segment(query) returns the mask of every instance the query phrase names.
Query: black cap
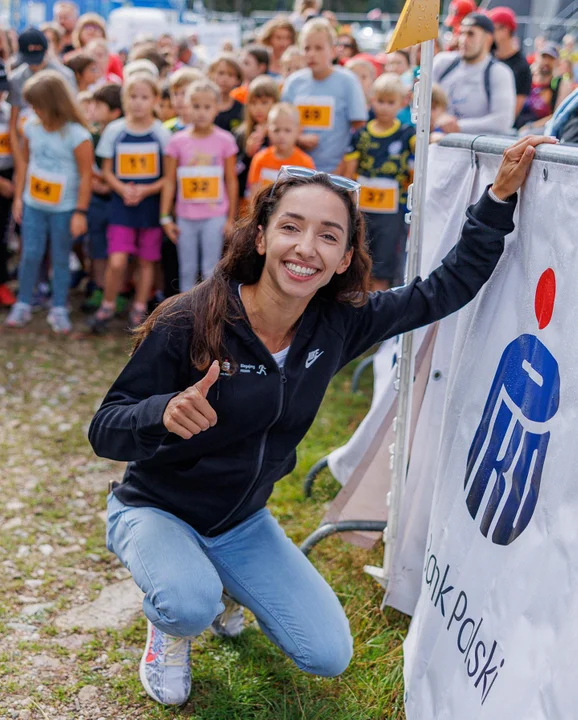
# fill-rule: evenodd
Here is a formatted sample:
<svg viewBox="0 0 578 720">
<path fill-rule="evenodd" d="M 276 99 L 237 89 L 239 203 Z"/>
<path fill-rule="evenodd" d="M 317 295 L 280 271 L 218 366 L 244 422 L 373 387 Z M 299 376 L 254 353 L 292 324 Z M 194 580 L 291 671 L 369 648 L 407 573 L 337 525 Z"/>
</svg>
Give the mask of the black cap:
<svg viewBox="0 0 578 720">
<path fill-rule="evenodd" d="M 30 65 L 39 65 L 43 62 L 48 46 L 47 38 L 38 28 L 30 27 L 25 30 L 20 34 L 18 39 L 19 49 L 19 54 L 21 61 Z"/>
<path fill-rule="evenodd" d="M 471 13 L 462 19 L 461 26 L 464 27 L 479 27 L 489 34 L 494 35 L 495 29 L 494 23 L 492 21 L 487 15 L 480 13 Z"/>
</svg>

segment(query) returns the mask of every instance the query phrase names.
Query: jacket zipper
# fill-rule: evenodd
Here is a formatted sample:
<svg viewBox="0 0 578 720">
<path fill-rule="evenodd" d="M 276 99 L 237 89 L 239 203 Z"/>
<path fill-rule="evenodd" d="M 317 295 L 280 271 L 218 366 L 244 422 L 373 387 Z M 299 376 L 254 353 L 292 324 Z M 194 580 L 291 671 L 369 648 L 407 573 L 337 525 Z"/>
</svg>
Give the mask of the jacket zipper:
<svg viewBox="0 0 578 720">
<path fill-rule="evenodd" d="M 208 536 L 220 527 L 224 525 L 240 510 L 252 493 L 259 479 L 263 466 L 267 441 L 270 432 L 279 420 L 282 414 L 284 408 L 286 377 L 284 367 L 279 368 L 280 375 L 279 400 L 277 412 L 273 420 L 267 427 L 263 433 L 260 443 L 256 470 L 252 480 L 247 490 L 241 499 L 233 509 L 224 519 L 206 531 L 206 535 Z"/>
</svg>

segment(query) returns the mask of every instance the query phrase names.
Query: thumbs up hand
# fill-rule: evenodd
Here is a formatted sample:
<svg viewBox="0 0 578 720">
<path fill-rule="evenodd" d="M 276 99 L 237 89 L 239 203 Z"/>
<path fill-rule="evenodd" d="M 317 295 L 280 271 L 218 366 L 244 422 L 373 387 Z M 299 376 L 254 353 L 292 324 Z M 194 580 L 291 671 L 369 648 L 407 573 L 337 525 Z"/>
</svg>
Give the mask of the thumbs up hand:
<svg viewBox="0 0 578 720">
<path fill-rule="evenodd" d="M 167 430 L 186 440 L 214 426 L 217 422 L 217 416 L 214 410 L 206 399 L 209 390 L 219 378 L 220 370 L 219 362 L 215 360 L 211 365 L 205 376 L 195 384 L 177 395 L 169 401 L 163 415 L 163 423 Z"/>
</svg>

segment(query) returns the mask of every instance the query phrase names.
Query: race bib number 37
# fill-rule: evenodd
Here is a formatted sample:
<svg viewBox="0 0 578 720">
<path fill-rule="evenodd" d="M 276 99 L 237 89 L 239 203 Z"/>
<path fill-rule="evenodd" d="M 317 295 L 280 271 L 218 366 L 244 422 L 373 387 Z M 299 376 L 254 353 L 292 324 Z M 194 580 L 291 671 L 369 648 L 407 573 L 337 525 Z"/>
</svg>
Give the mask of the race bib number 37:
<svg viewBox="0 0 578 720">
<path fill-rule="evenodd" d="M 299 112 L 301 124 L 304 129 L 315 130 L 332 130 L 334 121 L 334 98 L 329 96 L 325 97 L 322 96 L 308 97 L 301 96 L 296 99 L 296 106 Z"/>
<path fill-rule="evenodd" d="M 118 178 L 122 180 L 151 179 L 155 179 L 160 176 L 159 150 L 159 145 L 154 142 L 149 143 L 121 143 L 117 146 L 116 155 L 116 173 Z"/>
<path fill-rule="evenodd" d="M 365 179 L 359 176 L 357 180 L 361 183 L 359 206 L 362 211 L 366 212 L 388 214 L 396 214 L 399 209 L 399 186 L 396 181 L 387 179 Z"/>
</svg>

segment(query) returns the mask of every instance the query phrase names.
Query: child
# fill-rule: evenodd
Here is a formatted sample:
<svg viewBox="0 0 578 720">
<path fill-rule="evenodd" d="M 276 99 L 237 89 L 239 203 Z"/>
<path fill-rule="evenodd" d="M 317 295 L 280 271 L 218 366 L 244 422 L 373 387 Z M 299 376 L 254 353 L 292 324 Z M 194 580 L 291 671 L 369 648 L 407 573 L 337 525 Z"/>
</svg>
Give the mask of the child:
<svg viewBox="0 0 578 720">
<path fill-rule="evenodd" d="M 241 51 L 240 61 L 243 77 L 243 84 L 235 89 L 231 92 L 231 97 L 243 104 L 246 104 L 249 90 L 249 86 L 254 79 L 261 75 L 267 75 L 269 68 L 269 54 L 266 47 L 257 45 L 249 45 Z"/>
<path fill-rule="evenodd" d="M 287 103 L 279 103 L 274 105 L 269 113 L 267 124 L 270 147 L 259 151 L 252 159 L 249 172 L 248 183 L 252 198 L 265 185 L 275 182 L 278 172 L 283 165 L 298 166 L 315 169 L 315 165 L 311 157 L 297 147 L 296 143 L 300 130 L 300 116 L 296 108 Z"/>
<path fill-rule="evenodd" d="M 129 315 L 129 327 L 134 328 L 145 319 L 148 298 L 153 285 L 155 264 L 161 257 L 162 230 L 159 225 L 160 192 L 163 184 L 162 173 L 162 154 L 171 134 L 153 114 L 160 94 L 157 83 L 149 73 L 130 74 L 123 88 L 122 94 L 125 117 L 110 123 L 104 131 L 97 148 L 97 155 L 103 159 L 102 169 L 104 181 L 111 187 L 110 218 L 112 222 L 107 229 L 108 253 L 103 303 L 88 324 L 95 333 L 104 332 L 115 313 L 115 303 L 125 277 L 129 256 L 134 254 L 138 259 L 138 275 L 134 303 Z"/>
<path fill-rule="evenodd" d="M 83 312 L 94 312 L 100 307 L 103 297 L 107 259 L 107 231 L 110 213 L 111 189 L 104 179 L 102 172 L 102 158 L 97 157 L 92 180 L 92 195 L 88 215 L 88 254 L 91 261 L 91 279 L 89 284 L 90 290 L 87 298 L 82 307 Z M 95 129 L 92 135 L 94 147 L 96 148 L 105 129 L 108 125 L 122 116 L 122 91 L 120 85 L 114 84 L 106 84 L 97 89 L 94 94 L 94 111 Z"/>
<path fill-rule="evenodd" d="M 92 56 L 86 53 L 81 52 L 74 55 L 66 61 L 66 66 L 73 71 L 79 92 L 83 92 L 91 89 L 97 82 L 101 76 L 100 70 L 98 64 Z"/>
<path fill-rule="evenodd" d="M 208 76 L 220 88 L 219 112 L 215 121 L 215 125 L 226 131 L 233 133 L 243 121 L 244 105 L 231 97 L 231 92 L 242 83 L 242 72 L 239 64 L 233 55 L 222 54 L 216 58 L 209 67 Z"/>
<path fill-rule="evenodd" d="M 401 279 L 402 271 L 400 259 L 404 250 L 407 233 L 405 222 L 405 207 L 415 145 L 415 128 L 401 124 L 397 117 L 404 98 L 404 88 L 399 76 L 392 74 L 383 74 L 374 82 L 371 96 L 375 119 L 354 134 L 351 143 L 351 151 L 346 157 L 346 176 L 353 178 L 357 173 L 357 180 L 361 185 L 360 208 L 365 214 L 368 240 L 373 259 L 374 290 L 388 290 Z"/>
<path fill-rule="evenodd" d="M 366 103 L 363 91 L 356 77 L 348 70 L 333 66 L 335 31 L 326 19 L 316 18 L 306 23 L 301 33 L 300 42 L 307 60 L 308 68 L 295 73 L 288 78 L 283 88 L 282 99 L 298 107 L 304 132 L 298 144 L 311 155 L 319 171 L 339 174 L 342 168 L 343 157 L 350 143 L 351 131 L 363 127 L 367 119 Z"/>
<path fill-rule="evenodd" d="M 22 253 L 20 264 L 18 302 L 14 304 L 5 324 L 11 327 L 22 327 L 31 320 L 31 307 L 33 292 L 44 256 L 48 237 L 50 241 L 52 269 L 52 306 L 48 315 L 48 323 L 56 333 L 68 333 L 71 329 L 67 306 L 68 291 L 70 283 L 69 254 L 75 240 L 86 233 L 94 157 L 90 134 L 86 128 L 80 111 L 67 84 L 59 73 L 47 70 L 30 78 L 23 88 L 23 98 L 33 109 L 36 117 L 28 121 L 23 128 L 23 166 L 18 168 L 13 207 L 15 221 L 21 223 Z"/>
<path fill-rule="evenodd" d="M 447 95 L 440 85 L 434 83 L 432 87 L 431 123 L 430 127 L 431 133 L 430 138 L 430 142 L 435 143 L 439 142 L 444 137 L 445 133 L 441 129 L 438 124 L 443 115 L 447 114 L 449 105 Z"/>
<path fill-rule="evenodd" d="M 371 94 L 372 86 L 376 78 L 376 69 L 374 65 L 367 60 L 352 58 L 346 62 L 345 67 L 353 72 L 358 78 L 364 93 L 366 100 L 366 106 L 369 110 L 371 106 Z"/>
<path fill-rule="evenodd" d="M 253 157 L 263 146 L 268 146 L 267 129 L 267 121 L 268 115 L 273 105 L 279 101 L 279 92 L 277 84 L 273 79 L 266 76 L 261 76 L 252 81 L 249 87 L 244 121 L 236 133 L 236 138 L 239 150 L 237 158 L 237 170 L 239 185 L 239 196 L 241 200 L 240 208 L 242 211 L 247 204 L 243 202 L 246 197 L 248 173 L 250 164 Z"/>
<path fill-rule="evenodd" d="M 86 125 L 89 127 L 94 123 L 94 97 L 92 92 L 86 89 L 85 91 L 79 92 L 76 99 Z"/>
<path fill-rule="evenodd" d="M 9 128 L 11 108 L 5 100 L 8 81 L 4 65 L 0 63 L 0 195 L 0 307 L 11 307 L 17 300 L 7 284 L 9 279 L 8 266 L 8 228 L 12 211 L 12 200 L 14 192 L 13 177 L 13 160 L 10 143 Z"/>
<path fill-rule="evenodd" d="M 287 48 L 295 44 L 297 37 L 297 32 L 287 16 L 279 15 L 265 23 L 261 30 L 260 37 L 262 44 L 270 50 L 269 74 L 276 79 L 280 80 L 282 77 L 282 57 Z"/>
<path fill-rule="evenodd" d="M 196 284 L 199 271 L 198 258 L 201 254 L 201 274 L 203 279 L 209 277 L 221 256 L 224 236 L 232 230 L 237 209 L 238 187 L 236 168 L 237 145 L 233 136 L 215 125 L 221 91 L 211 80 L 193 82 L 186 94 L 193 126 L 174 135 L 165 150 L 165 184 L 162 191 L 161 222 L 166 234 L 177 246 L 179 258 L 179 276 L 181 293 L 189 290 Z M 176 189 L 177 193 L 176 212 L 177 222 L 170 216 Z"/>
<path fill-rule="evenodd" d="M 172 105 L 170 90 L 168 83 L 163 83 L 159 103 L 156 112 L 157 112 L 157 116 L 162 123 L 167 123 L 177 116 Z"/>
<path fill-rule="evenodd" d="M 172 133 L 182 130 L 191 122 L 187 115 L 188 109 L 186 106 L 185 97 L 187 89 L 192 83 L 203 78 L 202 72 L 193 68 L 183 67 L 172 74 L 169 80 L 169 87 L 171 102 L 175 116 L 174 118 L 165 123 L 165 127 Z"/>
<path fill-rule="evenodd" d="M 298 45 L 292 45 L 284 52 L 281 58 L 282 76 L 285 81 L 291 74 L 307 67 L 306 59 Z"/>
</svg>

